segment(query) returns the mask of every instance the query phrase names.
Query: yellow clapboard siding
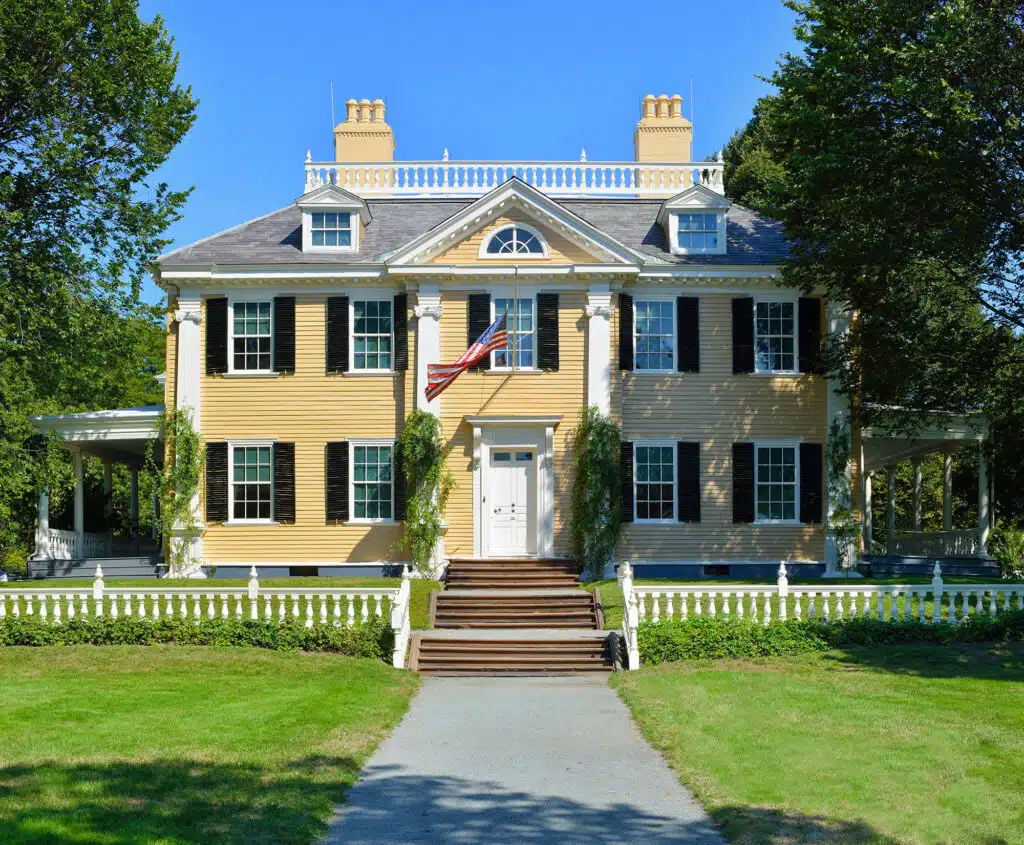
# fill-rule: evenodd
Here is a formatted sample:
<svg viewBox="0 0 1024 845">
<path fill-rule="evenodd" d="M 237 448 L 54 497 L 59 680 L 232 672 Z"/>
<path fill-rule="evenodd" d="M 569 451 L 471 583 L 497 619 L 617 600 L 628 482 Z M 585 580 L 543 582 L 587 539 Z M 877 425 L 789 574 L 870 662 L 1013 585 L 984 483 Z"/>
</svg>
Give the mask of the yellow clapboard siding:
<svg viewBox="0 0 1024 845">
<path fill-rule="evenodd" d="M 165 408 L 176 408 L 177 337 L 177 323 L 174 319 L 173 312 L 167 318 L 166 354 L 166 375 L 164 397 Z"/>
<path fill-rule="evenodd" d="M 498 263 L 543 264 L 593 264 L 600 260 L 567 239 L 532 220 L 529 215 L 517 209 L 513 209 L 432 259 L 428 263 L 439 264 L 495 264 L 496 258 L 481 258 L 479 254 L 482 243 L 494 232 L 513 222 L 524 223 L 542 234 L 548 245 L 548 256 L 541 258 L 522 258 L 516 259 L 502 255 Z"/>
</svg>

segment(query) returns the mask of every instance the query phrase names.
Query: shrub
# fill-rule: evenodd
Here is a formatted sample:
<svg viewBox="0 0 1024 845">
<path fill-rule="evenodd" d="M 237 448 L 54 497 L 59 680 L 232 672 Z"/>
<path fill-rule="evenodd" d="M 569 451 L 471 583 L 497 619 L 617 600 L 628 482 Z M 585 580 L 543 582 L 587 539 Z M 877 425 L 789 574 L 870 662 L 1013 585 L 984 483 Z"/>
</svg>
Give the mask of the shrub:
<svg viewBox="0 0 1024 845">
<path fill-rule="evenodd" d="M 0 558 L 0 569 L 11 575 L 15 575 L 23 577 L 28 576 L 28 566 L 27 562 L 30 552 L 26 547 L 16 546 L 5 551 Z"/>
<path fill-rule="evenodd" d="M 1000 523 L 992 530 L 988 547 L 990 553 L 999 565 L 1002 577 L 1008 579 L 1019 579 L 1024 578 L 1024 529 L 1016 526 Z"/>
<path fill-rule="evenodd" d="M 681 660 L 776 656 L 861 646 L 881 646 L 917 643 L 992 642 L 1024 639 L 1024 611 L 1015 611 L 997 616 L 972 615 L 957 625 L 921 623 L 915 620 L 887 621 L 860 618 L 824 623 L 820 621 L 796 620 L 772 623 L 766 626 L 750 620 L 714 617 L 641 623 L 638 632 L 638 644 L 642 663 L 648 665 Z"/>
<path fill-rule="evenodd" d="M 307 629 L 300 621 L 281 623 L 268 620 L 234 619 L 192 620 L 167 618 L 156 620 L 122 617 L 118 619 L 79 617 L 57 624 L 34 617 L 18 618 L 8 617 L 0 623 L 0 646 L 123 645 L 150 645 L 163 644 L 250 647 L 282 651 L 295 650 L 339 653 L 350 656 L 389 659 L 393 641 L 392 633 L 382 620 L 374 618 L 352 628 L 317 625 Z"/>
</svg>

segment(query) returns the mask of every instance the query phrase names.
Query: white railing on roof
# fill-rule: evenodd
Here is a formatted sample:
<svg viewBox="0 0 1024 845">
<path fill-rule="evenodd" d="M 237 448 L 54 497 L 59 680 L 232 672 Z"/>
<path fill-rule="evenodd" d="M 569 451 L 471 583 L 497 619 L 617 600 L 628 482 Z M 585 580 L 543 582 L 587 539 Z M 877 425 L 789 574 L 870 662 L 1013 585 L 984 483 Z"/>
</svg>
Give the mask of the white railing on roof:
<svg viewBox="0 0 1024 845">
<path fill-rule="evenodd" d="M 983 553 L 978 530 L 972 529 L 941 531 L 907 531 L 893 535 L 887 549 L 888 554 L 906 556 L 939 557 L 980 557 Z"/>
<path fill-rule="evenodd" d="M 483 195 L 515 176 L 548 195 L 563 197 L 618 196 L 667 196 L 698 184 L 723 194 L 723 163 L 719 161 L 682 163 L 592 162 L 405 161 L 360 163 L 313 162 L 307 159 L 305 166 L 305 193 L 331 183 L 360 196 L 430 196 L 469 197 Z"/>
<path fill-rule="evenodd" d="M 622 634 L 626 646 L 629 670 L 639 668 L 638 630 L 641 623 L 688 619 L 701 616 L 745 618 L 767 625 L 773 620 L 804 619 L 826 623 L 847 618 L 871 618 L 883 621 L 915 620 L 928 624 L 944 623 L 957 625 L 972 614 L 994 615 L 1012 610 L 1024 610 L 1024 583 L 945 584 L 941 576 L 941 566 L 935 563 L 931 584 L 855 584 L 789 585 L 785 565 L 780 564 L 776 585 L 705 584 L 671 585 L 635 585 L 631 566 L 626 562 L 618 570 L 624 600 Z"/>
<path fill-rule="evenodd" d="M 214 583 L 188 588 L 106 587 L 101 566 L 97 566 L 93 586 L 84 588 L 0 589 L 0 621 L 9 618 L 33 617 L 56 624 L 79 617 L 113 618 L 134 617 L 142 620 L 189 619 L 197 624 L 204 620 L 249 619 L 280 623 L 300 623 L 309 629 L 316 624 L 351 627 L 388 613 L 395 637 L 392 661 L 396 669 L 404 666 L 411 630 L 410 612 L 411 573 L 406 565 L 399 588 L 261 588 L 255 567 L 251 567 L 248 587 L 218 588 Z"/>
</svg>

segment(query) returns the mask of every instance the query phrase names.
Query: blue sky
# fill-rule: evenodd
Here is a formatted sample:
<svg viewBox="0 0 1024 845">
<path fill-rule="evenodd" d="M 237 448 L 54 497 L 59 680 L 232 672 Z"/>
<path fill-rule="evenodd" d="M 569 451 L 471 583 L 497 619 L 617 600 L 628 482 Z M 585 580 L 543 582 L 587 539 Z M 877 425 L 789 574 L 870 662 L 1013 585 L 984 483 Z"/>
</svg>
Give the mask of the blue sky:
<svg viewBox="0 0 1024 845">
<path fill-rule="evenodd" d="M 396 159 L 439 159 L 446 146 L 453 159 L 575 160 L 584 146 L 590 160 L 632 160 L 632 133 L 644 93 L 682 93 L 684 114 L 690 116 L 689 82 L 693 79 L 694 155 L 702 158 L 720 147 L 747 120 L 755 100 L 770 89 L 755 76 L 770 74 L 780 53 L 795 49 L 792 13 L 778 0 L 720 0 L 714 3 L 687 3 L 661 4 L 536 2 L 492 3 L 268 2 L 264 0 L 141 0 L 142 16 L 162 14 L 181 54 L 179 78 L 199 98 L 198 120 L 157 176 L 176 188 L 196 186 L 181 219 L 168 233 L 177 247 L 288 204 L 303 192 L 303 157 L 308 147 L 316 160 L 333 158 L 329 82 L 334 81 L 336 120 L 342 120 L 346 98 L 385 98 L 396 141 Z M 150 282 L 145 298 L 158 302 L 160 293 Z"/>
</svg>

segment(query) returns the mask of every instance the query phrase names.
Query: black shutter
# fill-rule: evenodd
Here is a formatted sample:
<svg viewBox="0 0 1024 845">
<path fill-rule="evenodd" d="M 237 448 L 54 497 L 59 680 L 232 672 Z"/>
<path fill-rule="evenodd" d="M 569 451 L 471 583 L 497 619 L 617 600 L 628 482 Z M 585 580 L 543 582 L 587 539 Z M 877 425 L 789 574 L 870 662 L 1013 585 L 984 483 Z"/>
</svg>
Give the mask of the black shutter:
<svg viewBox="0 0 1024 845">
<path fill-rule="evenodd" d="M 275 521 L 282 523 L 294 523 L 296 514 L 295 501 L 295 450 L 294 443 L 279 442 L 274 445 L 273 452 L 274 514 Z"/>
<path fill-rule="evenodd" d="M 634 479 L 634 459 L 632 442 L 621 441 L 621 461 L 620 465 L 621 473 L 621 519 L 623 523 L 634 522 L 634 489 L 633 485 Z"/>
<path fill-rule="evenodd" d="M 634 353 L 633 330 L 634 320 L 633 297 L 621 292 L 619 298 L 619 370 L 633 371 L 634 367 Z"/>
<path fill-rule="evenodd" d="M 800 519 L 803 523 L 820 524 L 822 520 L 823 466 L 823 452 L 822 445 L 817 443 L 800 443 Z"/>
<path fill-rule="evenodd" d="M 821 300 L 817 298 L 801 297 L 798 304 L 798 330 L 799 370 L 803 373 L 813 373 L 818 374 L 822 372 L 821 327 Z"/>
<path fill-rule="evenodd" d="M 273 301 L 273 369 L 279 373 L 295 373 L 295 297 L 275 297 Z"/>
<path fill-rule="evenodd" d="M 349 297 L 328 297 L 327 302 L 326 325 L 326 369 L 328 373 L 334 373 L 347 372 L 350 368 L 349 343 Z"/>
<path fill-rule="evenodd" d="M 228 518 L 228 446 L 227 442 L 207 442 L 206 447 L 206 494 L 205 498 L 206 522 L 226 522 Z"/>
<path fill-rule="evenodd" d="M 699 299 L 694 297 L 678 297 L 676 303 L 677 314 L 676 327 L 677 353 L 677 368 L 679 372 L 692 373 L 698 373 L 700 368 L 699 319 Z"/>
<path fill-rule="evenodd" d="M 397 372 L 408 371 L 408 297 L 406 293 L 394 295 L 393 308 L 394 348 L 394 365 L 393 369 Z"/>
<path fill-rule="evenodd" d="M 754 369 L 754 350 L 753 299 L 746 297 L 732 299 L 732 331 L 733 353 L 733 373 L 752 373 Z"/>
<path fill-rule="evenodd" d="M 226 296 L 206 299 L 206 332 L 205 336 L 206 352 L 206 374 L 222 374 L 228 372 L 228 302 Z"/>
<path fill-rule="evenodd" d="M 468 299 L 467 322 L 467 348 L 473 344 L 487 329 L 491 323 L 490 294 L 469 294 Z M 481 361 L 469 368 L 471 370 L 490 370 L 490 355 L 486 355 Z"/>
<path fill-rule="evenodd" d="M 347 521 L 349 516 L 349 445 L 347 441 L 331 442 L 326 444 L 325 465 L 326 485 L 325 494 L 326 516 L 327 522 Z"/>
<path fill-rule="evenodd" d="M 407 517 L 407 481 L 402 460 L 396 447 L 392 452 L 393 475 L 394 519 L 398 521 L 404 521 Z"/>
<path fill-rule="evenodd" d="M 755 521 L 754 495 L 754 444 L 749 442 L 738 442 L 733 444 L 732 498 L 733 510 L 733 522 L 738 523 L 751 523 Z"/>
<path fill-rule="evenodd" d="M 539 369 L 549 371 L 559 371 L 559 295 L 555 293 L 538 293 L 536 298 L 537 312 L 537 365 Z"/>
<path fill-rule="evenodd" d="M 701 492 L 700 459 L 701 444 L 697 442 L 677 442 L 677 468 L 678 472 L 677 485 L 677 517 L 679 522 L 701 522 Z"/>
</svg>

